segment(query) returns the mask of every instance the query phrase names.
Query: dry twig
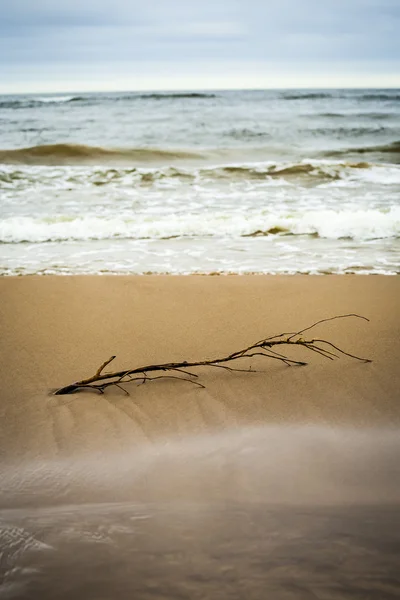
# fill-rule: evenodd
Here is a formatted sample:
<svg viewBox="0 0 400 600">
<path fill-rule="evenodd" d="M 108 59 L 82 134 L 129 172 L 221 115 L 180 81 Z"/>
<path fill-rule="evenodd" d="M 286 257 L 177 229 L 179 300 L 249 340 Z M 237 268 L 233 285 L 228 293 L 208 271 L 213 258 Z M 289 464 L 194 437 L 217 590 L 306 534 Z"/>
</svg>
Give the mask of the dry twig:
<svg viewBox="0 0 400 600">
<path fill-rule="evenodd" d="M 112 356 L 101 365 L 93 376 L 60 388 L 53 392 L 57 395 L 71 394 L 81 389 L 95 390 L 102 394 L 108 386 L 116 386 L 128 394 L 127 390 L 121 385 L 136 381 L 142 384 L 162 378 L 176 379 L 189 382 L 201 388 L 206 387 L 197 380 L 198 375 L 187 369 L 204 366 L 222 368 L 234 372 L 256 372 L 250 368 L 232 367 L 226 364 L 241 359 L 259 356 L 280 361 L 289 366 L 305 366 L 306 362 L 291 359 L 271 348 L 284 345 L 295 346 L 301 346 L 326 358 L 333 360 L 342 355 L 364 362 L 372 362 L 368 359 L 359 357 L 343 350 L 327 340 L 318 338 L 307 340 L 302 337 L 304 333 L 323 323 L 337 319 L 342 319 L 351 317 L 369 320 L 365 317 L 353 313 L 320 320 L 309 326 L 296 332 L 286 332 L 263 339 L 243 349 L 221 358 L 192 362 L 184 361 L 172 363 L 158 364 L 108 373 L 103 373 L 104 369 L 117 357 Z"/>
</svg>

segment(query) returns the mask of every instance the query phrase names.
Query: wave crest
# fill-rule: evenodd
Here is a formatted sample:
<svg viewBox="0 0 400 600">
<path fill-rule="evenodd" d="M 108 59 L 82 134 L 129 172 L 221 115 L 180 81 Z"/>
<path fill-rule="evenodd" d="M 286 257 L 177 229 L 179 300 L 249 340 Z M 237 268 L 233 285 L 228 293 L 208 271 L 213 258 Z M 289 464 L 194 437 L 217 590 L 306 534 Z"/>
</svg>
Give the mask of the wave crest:
<svg viewBox="0 0 400 600">
<path fill-rule="evenodd" d="M 361 99 L 365 101 L 396 101 L 400 100 L 400 94 L 397 92 L 391 92 L 393 93 L 388 92 L 384 93 L 380 92 L 375 92 L 377 93 L 369 93 L 361 95 L 360 98 Z"/>
<path fill-rule="evenodd" d="M 34 146 L 24 148 L 7 150 L 0 150 L 0 162 L 4 164 L 49 165 L 93 163 L 104 161 L 127 162 L 131 161 L 146 162 L 170 160 L 199 159 L 200 155 L 196 153 L 182 150 L 166 150 L 155 148 L 127 148 L 115 149 L 89 146 L 80 144 L 59 143 Z"/>
<path fill-rule="evenodd" d="M 61 104 L 80 101 L 85 99 L 81 96 L 67 95 L 69 96 L 51 96 L 35 97 L 18 99 L 14 99 L 4 100 L 0 101 L 0 109 L 22 109 L 39 107 L 43 107 L 43 105 Z"/>
<path fill-rule="evenodd" d="M 174 93 L 163 93 L 159 93 L 139 94 L 135 96 L 130 96 L 130 98 L 152 99 L 159 100 L 170 99 L 210 99 L 218 97 L 213 93 L 187 92 L 182 93 L 178 92 Z"/>
<path fill-rule="evenodd" d="M 99 102 L 118 101 L 154 100 L 158 101 L 160 100 L 205 99 L 212 99 L 217 98 L 217 94 L 213 93 L 193 92 L 188 92 L 164 93 L 161 92 L 157 93 L 141 93 L 117 95 L 98 95 L 94 94 L 82 95 L 42 96 L 40 97 L 36 96 L 20 98 L 14 98 L 4 99 L 0 101 L 0 109 L 19 109 L 40 108 L 49 105 L 72 103 L 91 104 Z"/>
<path fill-rule="evenodd" d="M 371 146 L 365 146 L 349 148 L 344 149 L 325 152 L 325 156 L 329 156 L 331 157 L 338 156 L 336 157 L 354 154 L 375 154 L 392 155 L 396 162 L 400 157 L 400 139 L 387 144 Z"/>
<path fill-rule="evenodd" d="M 237 186 L 239 190 L 243 184 L 247 186 L 252 183 L 263 186 L 285 186 L 293 184 L 309 187 L 329 184 L 353 187 L 364 183 L 388 186 L 400 184 L 400 170 L 397 166 L 385 164 L 376 164 L 364 161 L 355 162 L 324 160 L 317 160 L 300 163 L 261 163 L 227 164 L 212 166 L 169 165 L 145 164 L 133 167 L 99 165 L 62 166 L 34 165 L 0 165 L 0 189 L 13 191 L 63 189 L 80 190 L 83 186 L 87 192 L 88 186 L 100 187 L 109 186 L 113 189 L 126 189 L 138 187 L 155 188 L 165 185 L 176 187 L 194 184 L 204 190 L 209 189 L 209 184 L 227 184 Z"/>
<path fill-rule="evenodd" d="M 286 93 L 282 96 L 286 100 L 301 100 L 305 99 L 307 100 L 312 99 L 310 100 L 317 99 L 324 99 L 331 98 L 333 94 L 326 92 L 303 92 L 298 93 Z"/>
<path fill-rule="evenodd" d="M 165 165 L 177 161 L 216 161 L 232 159 L 242 154 L 241 148 L 197 149 L 147 147 L 119 148 L 112 148 L 70 143 L 54 143 L 11 149 L 0 150 L 0 163 L 9 164 L 54 166 L 59 165 L 111 165 L 139 163 L 160 163 Z M 372 146 L 349 147 L 337 150 L 322 151 L 317 154 L 323 157 L 345 157 L 360 154 L 382 155 L 382 159 L 397 163 L 400 156 L 400 140 L 388 144 Z M 315 165 L 307 167 L 302 163 L 293 169 L 303 173 L 315 169 Z M 257 148 L 257 155 L 271 155 L 271 148 Z M 248 149 L 243 148 L 244 152 L 248 153 Z M 317 163 L 316 159 L 311 161 Z M 351 166 L 350 162 L 346 163 Z"/>
</svg>

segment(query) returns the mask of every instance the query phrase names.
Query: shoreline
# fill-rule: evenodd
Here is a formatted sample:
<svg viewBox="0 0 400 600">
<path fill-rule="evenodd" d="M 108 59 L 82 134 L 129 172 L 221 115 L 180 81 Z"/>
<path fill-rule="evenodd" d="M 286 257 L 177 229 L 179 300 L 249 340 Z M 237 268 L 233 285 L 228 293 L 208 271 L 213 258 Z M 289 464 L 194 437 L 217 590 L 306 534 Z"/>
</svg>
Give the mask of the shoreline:
<svg viewBox="0 0 400 600">
<path fill-rule="evenodd" d="M 337 273 L 328 271 L 324 272 L 297 272 L 289 273 L 271 272 L 255 271 L 237 272 L 233 271 L 187 272 L 177 273 L 165 271 L 161 272 L 156 271 L 136 272 L 129 273 L 114 271 L 101 271 L 90 273 L 65 273 L 61 272 L 53 273 L 46 272 L 32 273 L 9 273 L 0 275 L 0 279 L 5 278 L 9 279 L 13 278 L 17 279 L 22 278 L 40 278 L 44 277 L 49 278 L 68 277 L 72 278 L 97 277 L 118 277 L 125 278 L 148 277 L 173 277 L 178 278 L 185 277 L 227 277 L 231 276 L 242 277 L 328 277 L 395 277 L 400 275 L 400 273 L 355 272 L 349 272 Z"/>
</svg>

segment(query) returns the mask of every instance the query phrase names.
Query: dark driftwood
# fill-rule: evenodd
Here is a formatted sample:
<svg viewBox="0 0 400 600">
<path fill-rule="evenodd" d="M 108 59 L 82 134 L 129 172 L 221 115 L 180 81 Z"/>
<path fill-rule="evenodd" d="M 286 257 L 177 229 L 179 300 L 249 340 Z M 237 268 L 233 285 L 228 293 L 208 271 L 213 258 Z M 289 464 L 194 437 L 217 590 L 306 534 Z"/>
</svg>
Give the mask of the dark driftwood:
<svg viewBox="0 0 400 600">
<path fill-rule="evenodd" d="M 114 372 L 103 373 L 104 369 L 117 357 L 112 356 L 99 367 L 93 376 L 60 388 L 53 392 L 57 395 L 71 394 L 81 389 L 88 389 L 103 393 L 107 387 L 116 386 L 128 394 L 122 384 L 136 381 L 142 384 L 162 378 L 169 378 L 187 381 L 202 388 L 206 387 L 197 380 L 199 376 L 188 369 L 204 366 L 225 369 L 231 371 L 256 372 L 250 368 L 231 367 L 228 363 L 241 359 L 259 356 L 280 361 L 289 366 L 305 366 L 306 362 L 291 359 L 272 348 L 285 345 L 294 346 L 301 346 L 326 358 L 333 360 L 341 354 L 363 362 L 372 362 L 368 359 L 359 357 L 343 350 L 325 339 L 315 338 L 307 340 L 302 337 L 304 333 L 314 328 L 316 325 L 337 319 L 342 319 L 351 317 L 369 320 L 365 317 L 353 313 L 320 320 L 307 327 L 296 332 L 286 332 L 263 339 L 243 349 L 221 358 L 191 362 L 185 361 L 161 364 L 157 364 Z"/>
</svg>

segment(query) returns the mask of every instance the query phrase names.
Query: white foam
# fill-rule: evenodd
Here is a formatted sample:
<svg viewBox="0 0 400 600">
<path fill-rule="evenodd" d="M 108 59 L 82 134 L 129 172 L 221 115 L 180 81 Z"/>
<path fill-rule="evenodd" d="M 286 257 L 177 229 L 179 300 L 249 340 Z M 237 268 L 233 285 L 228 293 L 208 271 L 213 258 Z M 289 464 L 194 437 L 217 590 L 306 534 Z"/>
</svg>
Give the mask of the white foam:
<svg viewBox="0 0 400 600">
<path fill-rule="evenodd" d="M 254 234 L 265 235 L 277 228 L 285 233 L 297 235 L 315 235 L 329 239 L 352 238 L 356 240 L 367 240 L 400 236 L 400 207 L 392 207 L 388 209 L 374 209 L 316 210 L 292 212 L 267 212 L 263 210 L 244 211 L 239 208 L 228 212 L 211 210 L 178 215 L 174 213 L 158 216 L 155 210 L 137 216 L 99 217 L 89 214 L 84 216 L 74 217 L 62 215 L 54 218 L 16 217 L 6 218 L 0 222 L 0 242 L 9 243 L 79 240 L 132 239 L 155 239 L 175 237 L 240 237 Z"/>
<path fill-rule="evenodd" d="M 48 103 L 59 103 L 68 102 L 77 97 L 73 95 L 67 95 L 65 96 L 54 96 L 36 97 L 33 99 L 37 102 Z"/>
<path fill-rule="evenodd" d="M 261 185 L 273 187 L 281 185 L 295 185 L 301 188 L 303 183 L 307 188 L 311 182 L 321 187 L 370 184 L 382 186 L 400 185 L 400 166 L 391 164 L 349 163 L 333 161 L 305 159 L 297 163 L 278 163 L 270 161 L 258 162 L 249 162 L 211 165 L 206 167 L 194 167 L 182 166 L 178 167 L 163 166 L 153 167 L 109 168 L 105 166 L 70 166 L 10 165 L 0 164 L 0 188 L 31 189 L 32 185 L 44 188 L 74 188 L 104 186 L 134 186 L 144 183 L 148 187 L 163 185 L 170 185 L 174 187 L 191 182 L 194 189 L 208 187 L 214 183 L 217 187 L 228 186 L 246 185 L 250 188 L 255 188 Z M 75 96 L 66 96 L 62 98 L 43 99 L 42 102 L 68 102 Z M 311 167 L 302 173 L 301 166 Z"/>
<path fill-rule="evenodd" d="M 259 162 L 202 167 L 186 164 L 181 167 L 114 168 L 94 166 L 48 166 L 0 165 L 0 198 L 1 202 L 0 239 L 3 259 L 0 273 L 167 272 L 181 273 L 204 272 L 308 272 L 360 272 L 396 274 L 399 263 L 400 213 L 399 198 L 400 166 L 384 164 L 350 163 L 305 159 L 305 175 L 297 172 L 298 163 Z M 289 175 L 280 173 L 285 167 Z"/>
</svg>

